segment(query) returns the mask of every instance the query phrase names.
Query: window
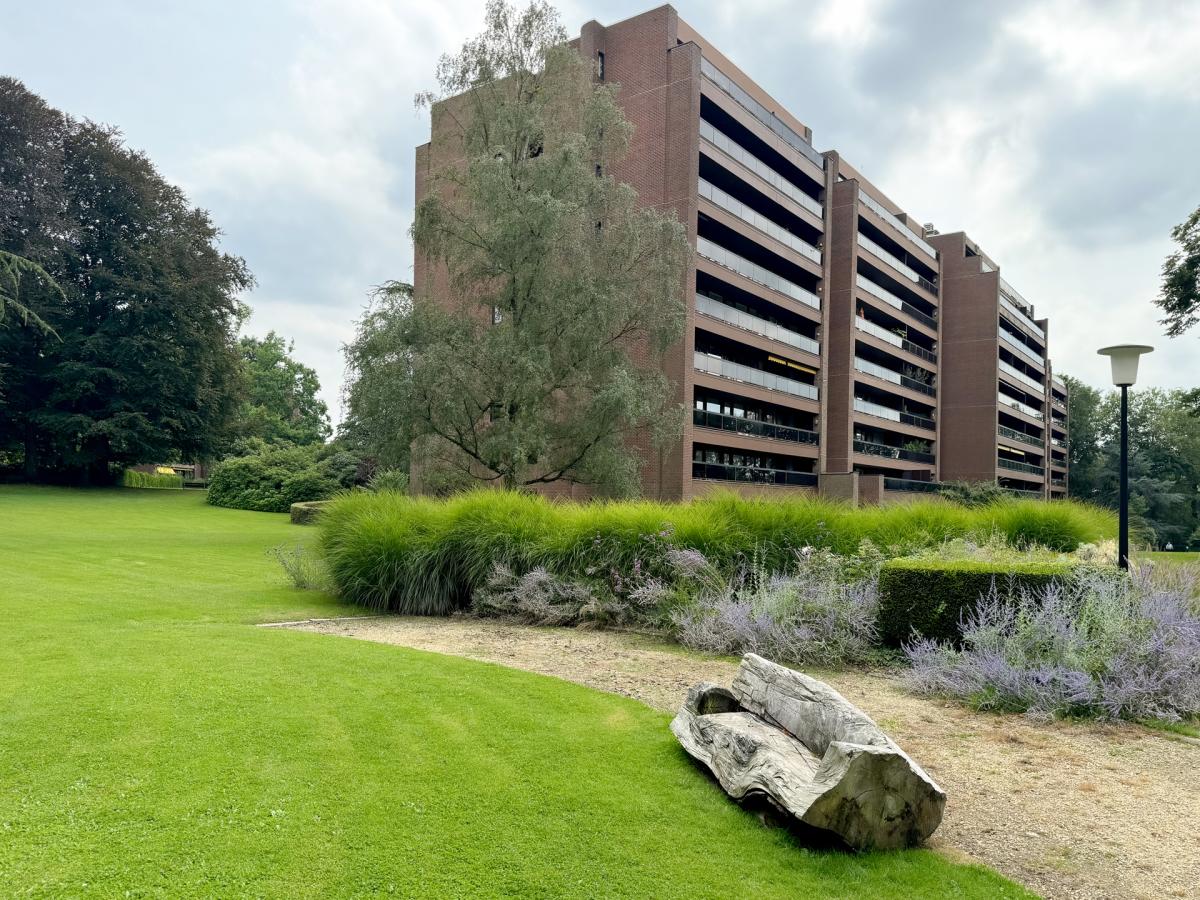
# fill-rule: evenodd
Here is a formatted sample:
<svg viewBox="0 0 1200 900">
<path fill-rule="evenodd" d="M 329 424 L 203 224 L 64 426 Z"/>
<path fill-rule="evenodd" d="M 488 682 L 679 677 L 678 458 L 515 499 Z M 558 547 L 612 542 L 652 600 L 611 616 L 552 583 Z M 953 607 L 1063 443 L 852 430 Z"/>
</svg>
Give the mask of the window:
<svg viewBox="0 0 1200 900">
<path fill-rule="evenodd" d="M 597 75 L 599 80 L 601 81 L 605 80 L 605 54 L 601 51 L 597 51 Z"/>
</svg>

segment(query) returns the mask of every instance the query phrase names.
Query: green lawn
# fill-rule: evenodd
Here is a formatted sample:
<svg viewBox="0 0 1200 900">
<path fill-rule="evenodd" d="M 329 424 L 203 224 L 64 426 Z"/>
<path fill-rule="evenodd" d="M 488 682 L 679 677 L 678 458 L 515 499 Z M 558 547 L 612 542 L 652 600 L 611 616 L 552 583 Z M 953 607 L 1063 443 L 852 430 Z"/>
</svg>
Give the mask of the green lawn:
<svg viewBox="0 0 1200 900">
<path fill-rule="evenodd" d="M 209 897 L 483 896 L 794 897 L 1024 896 L 1022 891 L 986 869 L 956 865 L 928 851 L 862 856 L 808 852 L 737 808 L 681 754 L 661 715 L 634 702 L 559 681 L 476 662 L 315 634 L 250 627 L 251 623 L 348 612 L 329 599 L 285 587 L 268 548 L 311 536 L 281 516 L 208 508 L 199 493 L 0 487 L 0 896 Z"/>
<path fill-rule="evenodd" d="M 1190 552 L 1178 551 L 1176 552 L 1143 552 L 1136 554 L 1137 558 L 1142 559 L 1148 559 L 1155 562 L 1161 562 L 1178 564 L 1193 563 L 1200 561 L 1200 552 Z"/>
</svg>

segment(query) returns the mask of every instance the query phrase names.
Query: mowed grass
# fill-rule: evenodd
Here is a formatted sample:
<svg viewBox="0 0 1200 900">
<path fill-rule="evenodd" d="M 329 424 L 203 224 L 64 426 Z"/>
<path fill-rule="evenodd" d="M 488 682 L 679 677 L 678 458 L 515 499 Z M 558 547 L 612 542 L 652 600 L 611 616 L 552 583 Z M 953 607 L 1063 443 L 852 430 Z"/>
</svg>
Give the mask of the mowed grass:
<svg viewBox="0 0 1200 900">
<path fill-rule="evenodd" d="M 797 897 L 1007 897 L 1025 893 L 988 870 L 955 864 L 929 851 L 857 856 L 807 851 L 737 808 L 686 759 L 667 730 L 667 718 L 632 701 L 547 678 L 452 657 L 288 630 L 254 628 L 251 623 L 346 614 L 332 599 L 287 588 L 267 550 L 312 536 L 280 515 L 211 508 L 197 492 L 0 488 L 0 896 L 141 897 L 493 897 Z"/>
<path fill-rule="evenodd" d="M 1171 552 L 1148 551 L 1131 554 L 1137 558 L 1157 562 L 1182 565 L 1200 562 L 1200 552 L 1175 551 Z"/>
</svg>

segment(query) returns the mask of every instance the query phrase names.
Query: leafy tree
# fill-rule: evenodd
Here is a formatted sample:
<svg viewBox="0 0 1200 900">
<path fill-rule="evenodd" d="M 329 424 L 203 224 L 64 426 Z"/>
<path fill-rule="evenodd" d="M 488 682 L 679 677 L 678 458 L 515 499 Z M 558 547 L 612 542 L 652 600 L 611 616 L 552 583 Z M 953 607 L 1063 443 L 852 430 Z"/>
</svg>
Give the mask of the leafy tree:
<svg viewBox="0 0 1200 900">
<path fill-rule="evenodd" d="M 204 211 L 190 207 L 181 191 L 164 181 L 145 156 L 125 148 L 116 129 L 62 117 L 11 79 L 0 80 L 0 159 L 5 160 L 0 187 L 18 206 L 0 213 L 0 249 L 35 261 L 62 288 L 28 300 L 29 309 L 55 330 L 57 338 L 22 328 L 0 329 L 0 365 L 6 365 L 5 402 L 0 407 L 0 453 L 21 458 L 27 475 L 73 474 L 84 479 L 108 477 L 114 467 L 181 456 L 206 457 L 223 440 L 238 406 L 239 366 L 235 334 L 243 309 L 236 296 L 252 282 L 243 262 L 217 250 L 218 232 Z"/>
<path fill-rule="evenodd" d="M 0 249 L 0 328 L 4 325 L 5 318 L 11 315 L 19 320 L 21 325 L 29 325 L 44 332 L 52 333 L 53 329 L 28 305 L 28 298 L 32 295 L 51 293 L 62 297 L 62 290 L 50 275 L 38 264 L 9 252 Z"/>
<path fill-rule="evenodd" d="M 1068 390 L 1068 433 L 1069 491 L 1071 495 L 1084 499 L 1090 498 L 1095 492 L 1096 467 L 1099 461 L 1101 423 L 1099 413 L 1102 396 L 1101 392 L 1080 380 L 1068 375 L 1062 378 Z"/>
<path fill-rule="evenodd" d="M 1172 229 L 1171 238 L 1180 247 L 1167 258 L 1163 265 L 1161 293 L 1155 302 L 1166 315 L 1161 321 L 1170 337 L 1181 335 L 1200 320 L 1200 208 L 1197 208 L 1184 222 Z"/>
<path fill-rule="evenodd" d="M 390 339 L 380 348 L 401 381 L 393 387 L 400 434 L 422 439 L 432 465 L 481 481 L 516 487 L 566 480 L 624 493 L 637 489 L 639 459 L 628 444 L 633 430 L 652 425 L 661 444 L 679 433 L 683 415 L 655 359 L 682 334 L 685 313 L 681 298 L 688 247 L 684 226 L 672 215 L 640 206 L 635 191 L 609 174 L 627 150 L 631 129 L 616 101 L 616 86 L 594 82 L 590 65 L 571 48 L 552 8 L 539 1 L 520 12 L 494 0 L 487 7 L 485 32 L 438 65 L 439 91 L 418 98 L 432 107 L 433 130 L 450 164 L 435 160 L 413 226 L 414 241 L 432 272 L 443 266 L 447 280 L 431 279 L 411 306 L 397 301 L 383 307 L 369 327 Z"/>
<path fill-rule="evenodd" d="M 289 443 L 301 446 L 323 442 L 331 432 L 326 405 L 318 396 L 320 385 L 315 370 L 291 358 L 295 346 L 271 330 L 263 340 L 246 335 L 241 338 L 238 346 L 245 369 L 246 398 L 239 413 L 237 430 L 239 438 L 258 437 L 268 444 Z"/>
</svg>

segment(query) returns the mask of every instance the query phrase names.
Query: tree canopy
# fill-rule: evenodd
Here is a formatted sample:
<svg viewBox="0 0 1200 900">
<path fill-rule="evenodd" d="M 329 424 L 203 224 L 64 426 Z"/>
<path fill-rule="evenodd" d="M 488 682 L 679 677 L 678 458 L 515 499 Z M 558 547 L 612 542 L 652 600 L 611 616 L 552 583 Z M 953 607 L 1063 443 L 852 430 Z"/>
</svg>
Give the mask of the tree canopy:
<svg viewBox="0 0 1200 900">
<path fill-rule="evenodd" d="M 683 273 L 689 251 L 684 227 L 673 214 L 640 206 L 635 190 L 611 175 L 627 148 L 632 129 L 617 102 L 615 85 L 595 82 L 590 65 L 570 47 L 551 7 L 537 1 L 521 12 L 495 0 L 488 5 L 486 32 L 438 65 L 439 90 L 418 99 L 431 106 L 436 150 L 413 227 L 414 241 L 430 272 L 444 271 L 447 277 L 429 277 L 411 303 L 403 290 L 388 289 L 364 319 L 349 355 L 351 420 L 360 424 L 382 412 L 396 441 L 418 440 L 424 455 L 422 467 L 516 488 L 567 479 L 624 494 L 637 489 L 640 458 L 628 444 L 634 430 L 651 426 L 664 444 L 682 428 L 682 411 L 656 360 L 682 333 L 685 311 L 682 301 Z M 384 412 L 382 372 L 390 382 Z"/>
<path fill-rule="evenodd" d="M 1163 264 L 1161 293 L 1155 302 L 1165 314 L 1162 324 L 1166 326 L 1167 334 L 1173 337 L 1183 334 L 1200 320 L 1200 208 L 1197 208 L 1186 220 L 1172 230 L 1171 237 L 1178 247 Z"/>
<path fill-rule="evenodd" d="M 268 444 L 288 443 L 300 446 L 324 442 L 331 432 L 326 404 L 317 396 L 321 386 L 316 371 L 291 357 L 295 346 L 272 330 L 263 339 L 241 336 L 238 346 L 243 364 L 246 382 L 245 399 L 238 413 L 237 438 L 258 438 Z"/>
<path fill-rule="evenodd" d="M 180 190 L 164 180 L 147 157 L 125 146 L 117 129 L 72 119 L 51 108 L 14 79 L 0 77 L 0 250 L 35 263 L 62 291 L 41 291 L 23 302 L 54 334 L 17 319 L 0 330 L 0 365 L 5 366 L 5 397 L 0 409 L 0 463 L 21 463 L 27 475 L 51 474 L 103 478 L 115 466 L 180 457 L 206 457 L 223 441 L 237 409 L 240 374 L 236 332 L 244 310 L 237 296 L 252 283 L 244 262 L 218 249 L 218 231 L 205 211 L 192 207 Z"/>
</svg>

